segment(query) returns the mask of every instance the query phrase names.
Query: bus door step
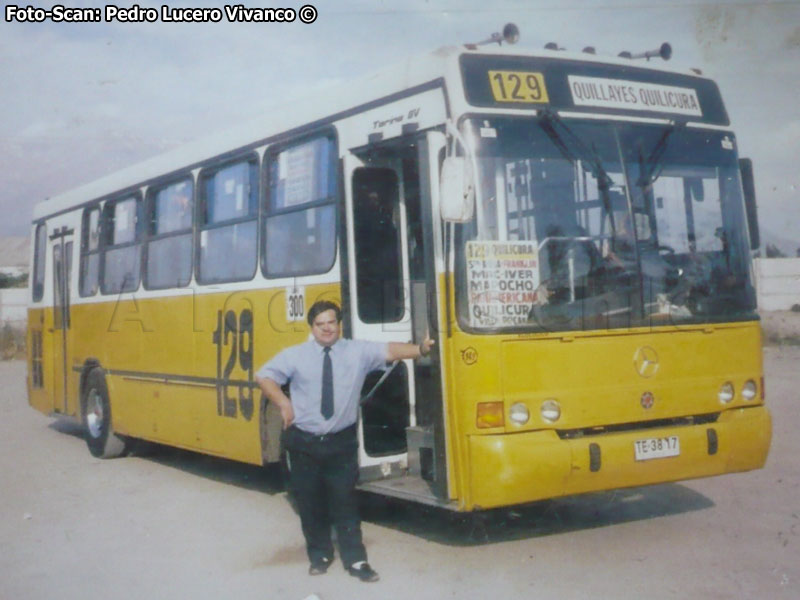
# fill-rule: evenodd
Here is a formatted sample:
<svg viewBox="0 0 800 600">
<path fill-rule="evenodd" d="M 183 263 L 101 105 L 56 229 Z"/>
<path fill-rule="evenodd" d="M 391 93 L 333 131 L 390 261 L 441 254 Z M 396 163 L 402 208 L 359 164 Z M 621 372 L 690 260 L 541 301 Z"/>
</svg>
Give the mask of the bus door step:
<svg viewBox="0 0 800 600">
<path fill-rule="evenodd" d="M 430 483 L 415 475 L 407 474 L 400 477 L 363 482 L 358 484 L 357 489 L 377 494 L 443 508 L 451 510 L 457 510 L 457 504 L 453 501 L 439 498 L 434 494 Z"/>
</svg>

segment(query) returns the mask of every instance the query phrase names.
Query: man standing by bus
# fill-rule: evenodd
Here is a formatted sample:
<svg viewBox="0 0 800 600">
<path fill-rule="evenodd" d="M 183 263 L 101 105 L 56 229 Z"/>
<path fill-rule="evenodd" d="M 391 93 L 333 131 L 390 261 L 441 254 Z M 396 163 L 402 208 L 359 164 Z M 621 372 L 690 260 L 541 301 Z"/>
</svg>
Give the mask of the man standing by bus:
<svg viewBox="0 0 800 600">
<path fill-rule="evenodd" d="M 313 339 L 282 351 L 259 370 L 256 379 L 267 398 L 279 408 L 283 421 L 284 431 L 282 440 L 290 461 L 290 488 L 297 504 L 310 563 L 309 575 L 325 574 L 333 559 L 331 526 L 335 527 L 342 562 L 350 574 L 366 582 L 378 581 L 379 576 L 369 565 L 362 537 L 355 488 L 358 478 L 358 454 L 357 423 L 360 395 L 367 373 L 385 367 L 386 363 L 403 359 L 415 359 L 428 354 L 434 342 L 428 337 L 420 344 L 374 342 L 341 338 L 341 309 L 330 301 L 318 301 L 309 309 L 308 319 Z M 289 381 L 291 400 L 280 388 Z"/>
</svg>

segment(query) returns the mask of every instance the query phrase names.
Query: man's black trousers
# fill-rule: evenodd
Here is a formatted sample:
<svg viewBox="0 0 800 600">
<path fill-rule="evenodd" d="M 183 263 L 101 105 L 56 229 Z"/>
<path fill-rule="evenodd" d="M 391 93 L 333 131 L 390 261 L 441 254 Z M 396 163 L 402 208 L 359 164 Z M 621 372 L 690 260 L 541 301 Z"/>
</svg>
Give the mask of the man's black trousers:
<svg viewBox="0 0 800 600">
<path fill-rule="evenodd" d="M 291 426 L 283 434 L 283 446 L 289 452 L 290 474 L 290 488 L 300 515 L 308 556 L 312 564 L 324 559 L 332 559 L 334 551 L 331 536 L 331 527 L 335 527 L 341 559 L 345 567 L 366 559 L 366 552 L 363 544 L 355 485 L 358 479 L 358 464 L 357 460 L 358 444 L 356 429 L 355 425 L 333 434 L 316 436 Z"/>
</svg>

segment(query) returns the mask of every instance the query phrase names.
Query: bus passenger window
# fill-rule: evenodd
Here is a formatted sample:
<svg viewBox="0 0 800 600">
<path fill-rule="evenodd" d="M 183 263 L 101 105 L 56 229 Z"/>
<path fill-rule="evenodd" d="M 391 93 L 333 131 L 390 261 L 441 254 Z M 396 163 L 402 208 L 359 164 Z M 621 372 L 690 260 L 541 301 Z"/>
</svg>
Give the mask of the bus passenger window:
<svg viewBox="0 0 800 600">
<path fill-rule="evenodd" d="M 111 294 L 134 291 L 138 288 L 140 273 L 140 248 L 141 238 L 140 199 L 133 197 L 106 203 L 104 210 L 104 219 L 102 235 L 104 239 L 102 289 L 102 294 Z"/>
<path fill-rule="evenodd" d="M 100 245 L 100 207 L 86 208 L 82 217 L 81 239 L 80 278 L 79 290 L 82 297 L 91 296 L 97 293 L 98 287 L 100 257 L 99 253 Z"/>
<path fill-rule="evenodd" d="M 147 201 L 148 226 L 147 259 L 145 273 L 145 287 L 149 289 L 161 289 L 173 287 L 184 287 L 190 283 L 192 270 L 192 251 L 193 195 L 193 182 L 191 178 L 187 178 L 160 188 L 148 190 Z"/>
<path fill-rule="evenodd" d="M 323 137 L 271 153 L 269 157 L 269 187 L 268 214 L 265 221 L 263 267 L 266 277 L 291 276 L 327 272 L 332 266 L 335 258 L 336 242 L 336 151 L 334 139 Z"/>
<path fill-rule="evenodd" d="M 37 302 L 42 300 L 44 292 L 46 256 L 47 238 L 47 229 L 45 223 L 40 223 L 36 229 L 36 243 L 34 253 L 33 293 L 33 301 Z"/>
<path fill-rule="evenodd" d="M 223 167 L 204 171 L 200 174 L 200 227 L 197 278 L 202 283 L 210 283 L 251 280 L 255 272 L 257 263 L 258 168 L 258 159 L 254 156 Z"/>
</svg>

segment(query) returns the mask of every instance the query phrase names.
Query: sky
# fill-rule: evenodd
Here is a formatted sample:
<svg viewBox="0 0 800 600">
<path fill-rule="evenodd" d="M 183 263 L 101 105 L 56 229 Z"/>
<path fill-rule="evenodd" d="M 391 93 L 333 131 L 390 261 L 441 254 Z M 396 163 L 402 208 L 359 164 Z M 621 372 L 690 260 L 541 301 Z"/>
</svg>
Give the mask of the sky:
<svg viewBox="0 0 800 600">
<path fill-rule="evenodd" d="M 718 82 L 738 139 L 740 155 L 753 158 L 763 244 L 774 243 L 792 257 L 800 245 L 800 28 L 800 0 L 738 2 L 662 0 L 491 0 L 289 0 L 282 2 L 240 2 L 246 6 L 299 8 L 309 2 L 318 10 L 314 23 L 193 23 L 121 23 L 25 23 L 5 21 L 6 2 L 0 28 L 0 236 L 28 235 L 34 203 L 154 155 L 292 103 L 291 99 L 320 93 L 327 85 L 378 70 L 410 55 L 486 38 L 509 21 L 519 25 L 521 51 L 538 49 L 551 40 L 572 51 L 592 44 L 600 55 L 652 49 L 667 41 L 673 46 L 672 68 L 698 68 Z M 223 4 L 199 0 L 167 3 L 173 7 L 209 7 Z M 60 1 L 68 7 L 106 7 L 103 3 Z M 162 3 L 123 1 L 116 6 L 160 7 Z M 41 8 L 55 3 L 31 3 Z"/>
</svg>

